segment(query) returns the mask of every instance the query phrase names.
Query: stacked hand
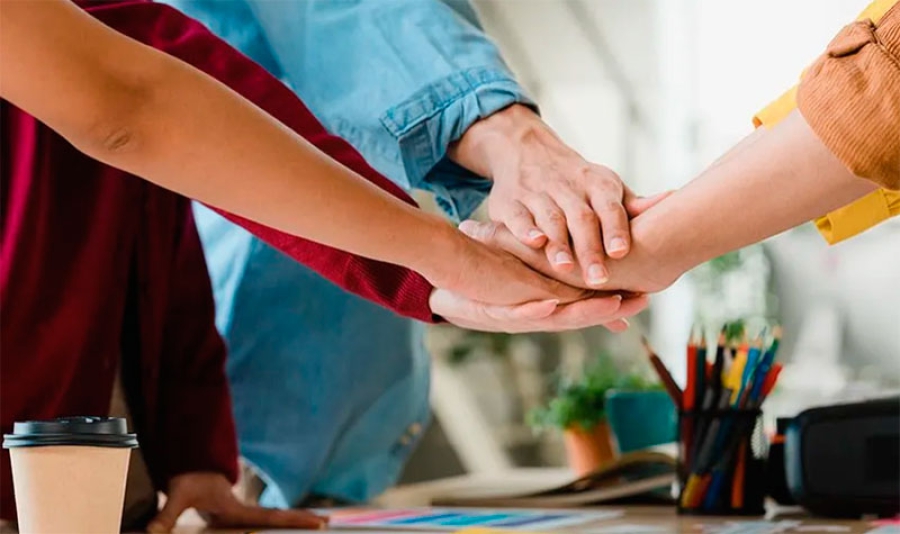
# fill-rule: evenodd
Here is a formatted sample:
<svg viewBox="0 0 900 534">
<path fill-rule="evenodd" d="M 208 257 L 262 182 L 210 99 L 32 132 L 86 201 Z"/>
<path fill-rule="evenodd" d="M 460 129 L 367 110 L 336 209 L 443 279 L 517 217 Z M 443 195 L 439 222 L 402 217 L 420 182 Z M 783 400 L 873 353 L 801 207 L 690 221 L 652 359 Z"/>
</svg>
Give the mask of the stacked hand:
<svg viewBox="0 0 900 534">
<path fill-rule="evenodd" d="M 580 268 L 585 287 L 601 288 L 608 278 L 607 258 L 618 259 L 627 256 L 632 244 L 629 220 L 658 202 L 663 196 L 644 198 L 636 196 L 611 169 L 589 162 L 569 147 L 532 111 L 524 106 L 514 105 L 473 125 L 448 154 L 463 166 L 492 179 L 495 183 L 487 202 L 491 219 L 505 225 L 520 242 L 543 252 L 555 273 L 567 273 Z"/>
<path fill-rule="evenodd" d="M 460 228 L 466 235 L 488 247 L 482 248 L 463 242 L 455 256 L 456 271 L 447 274 L 437 267 L 424 270 L 438 289 L 431 296 L 432 311 L 453 323 L 471 329 L 508 331 L 558 331 L 602 325 L 617 333 L 627 328 L 626 318 L 641 312 L 649 302 L 643 293 L 657 288 L 661 283 L 639 283 L 623 279 L 627 264 L 635 264 L 633 249 L 630 221 L 666 197 L 638 198 L 611 169 L 589 163 L 567 146 L 530 109 L 516 105 L 475 124 L 449 151 L 450 158 L 495 182 L 487 204 L 494 223 L 465 222 Z M 626 289 L 626 294 L 608 291 Z M 635 271 L 632 278 L 641 276 Z"/>
</svg>

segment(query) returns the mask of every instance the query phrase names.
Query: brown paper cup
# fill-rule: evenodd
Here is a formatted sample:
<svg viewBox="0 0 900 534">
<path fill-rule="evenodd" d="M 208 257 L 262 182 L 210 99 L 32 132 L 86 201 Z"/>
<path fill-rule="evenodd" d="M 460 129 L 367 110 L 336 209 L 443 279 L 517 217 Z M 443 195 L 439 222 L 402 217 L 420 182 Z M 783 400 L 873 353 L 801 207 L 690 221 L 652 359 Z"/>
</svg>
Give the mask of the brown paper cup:
<svg viewBox="0 0 900 534">
<path fill-rule="evenodd" d="M 134 435 L 125 433 L 125 421 L 108 418 L 70 418 L 65 420 L 41 422 L 17 423 L 13 434 L 5 436 L 3 447 L 10 452 L 19 530 L 21 534 L 113 534 L 120 532 L 120 527 L 129 459 L 132 448 L 136 446 Z"/>
</svg>

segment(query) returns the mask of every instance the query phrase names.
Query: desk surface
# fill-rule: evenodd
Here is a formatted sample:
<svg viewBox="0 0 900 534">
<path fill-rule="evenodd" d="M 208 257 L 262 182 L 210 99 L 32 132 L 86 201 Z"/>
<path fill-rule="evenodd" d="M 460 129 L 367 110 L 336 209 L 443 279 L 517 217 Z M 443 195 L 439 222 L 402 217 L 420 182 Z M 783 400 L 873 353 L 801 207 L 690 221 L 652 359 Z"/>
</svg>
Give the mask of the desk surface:
<svg viewBox="0 0 900 534">
<path fill-rule="evenodd" d="M 759 519 L 747 518 L 692 517 L 676 515 L 673 507 L 633 507 L 612 507 L 625 513 L 618 518 L 605 520 L 564 532 L 590 532 L 607 527 L 620 526 L 621 530 L 616 530 L 617 534 L 628 534 L 627 526 L 634 527 L 634 532 L 666 534 L 702 534 L 716 531 L 709 527 L 722 526 L 734 521 L 755 521 Z M 788 528 L 779 532 L 804 534 L 829 533 L 863 534 L 875 528 L 867 521 L 840 521 L 809 518 L 800 511 L 784 510 L 777 514 L 770 514 L 769 519 L 773 521 L 798 521 L 802 523 L 796 528 Z M 200 527 L 179 527 L 175 534 L 245 534 L 247 530 L 207 530 Z M 648 527 L 658 527 L 654 530 L 638 530 L 637 526 Z M 345 529 L 339 532 L 350 532 Z"/>
<path fill-rule="evenodd" d="M 568 481 L 572 475 L 565 469 L 517 469 L 512 471 L 488 475 L 471 475 L 394 488 L 380 498 L 377 504 L 382 507 L 397 508 L 427 506 L 435 496 L 463 491 L 482 491 L 488 488 L 502 487 L 509 491 L 535 490 Z M 628 526 L 656 527 L 655 533 L 692 534 L 708 534 L 716 530 L 707 527 L 723 526 L 733 521 L 760 521 L 764 518 L 754 518 L 678 516 L 673 506 L 663 507 L 638 506 L 614 507 L 598 507 L 597 510 L 621 510 L 624 514 L 615 518 L 603 520 L 589 526 L 583 526 L 567 532 L 602 532 L 605 527 L 619 526 L 618 534 L 629 534 Z M 796 528 L 787 528 L 781 531 L 787 533 L 837 533 L 862 534 L 874 529 L 870 521 L 841 521 L 810 518 L 801 509 L 771 507 L 766 518 L 771 521 L 796 521 L 802 523 Z M 220 534 L 242 534 L 247 531 L 221 531 L 205 530 L 200 527 L 183 527 L 175 532 L 179 534 L 215 533 Z M 636 527 L 632 532 L 641 532 Z M 642 531 L 650 534 L 649 528 Z"/>
</svg>

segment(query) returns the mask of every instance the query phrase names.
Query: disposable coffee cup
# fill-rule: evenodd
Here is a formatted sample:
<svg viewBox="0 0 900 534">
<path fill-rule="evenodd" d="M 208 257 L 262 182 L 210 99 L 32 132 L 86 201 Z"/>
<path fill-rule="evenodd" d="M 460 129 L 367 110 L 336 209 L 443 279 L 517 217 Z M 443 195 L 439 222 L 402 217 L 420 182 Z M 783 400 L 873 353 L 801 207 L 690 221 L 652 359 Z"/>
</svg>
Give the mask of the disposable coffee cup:
<svg viewBox="0 0 900 534">
<path fill-rule="evenodd" d="M 22 534 L 113 534 L 120 532 L 120 527 L 130 451 L 138 446 L 135 434 L 128 434 L 126 422 L 123 418 L 93 417 L 70 417 L 44 421 L 19 422 L 14 424 L 13 434 L 4 435 L 3 446 L 10 453 L 19 531 Z"/>
</svg>

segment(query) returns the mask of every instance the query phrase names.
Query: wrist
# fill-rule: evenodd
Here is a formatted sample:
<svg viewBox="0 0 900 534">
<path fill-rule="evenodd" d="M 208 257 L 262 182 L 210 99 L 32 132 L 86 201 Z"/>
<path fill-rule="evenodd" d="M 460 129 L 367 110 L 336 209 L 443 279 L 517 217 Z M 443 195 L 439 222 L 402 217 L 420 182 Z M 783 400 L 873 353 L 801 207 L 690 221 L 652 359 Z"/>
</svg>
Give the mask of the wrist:
<svg viewBox="0 0 900 534">
<path fill-rule="evenodd" d="M 537 137 L 555 137 L 535 112 L 530 108 L 521 104 L 514 104 L 480 120 L 470 126 L 460 139 L 450 145 L 447 154 L 451 160 L 477 174 L 490 179 L 495 177 L 501 161 L 508 159 L 511 154 L 520 149 L 530 139 Z"/>
<path fill-rule="evenodd" d="M 466 237 L 454 227 L 441 218 L 429 215 L 427 221 L 423 221 L 416 225 L 413 235 L 409 236 L 404 249 L 409 251 L 410 255 L 402 264 L 420 274 L 436 287 L 447 288 L 453 273 L 458 270 L 459 259 L 465 256 L 467 246 Z"/>
<path fill-rule="evenodd" d="M 637 217 L 631 221 L 632 249 L 624 259 L 613 263 L 613 277 L 619 276 L 628 279 L 640 280 L 638 289 L 655 292 L 669 286 L 685 273 L 703 261 L 700 249 L 702 240 L 690 234 L 692 225 L 685 227 L 678 223 L 682 220 L 674 210 L 662 208 L 663 202 Z M 642 286 L 643 282 L 649 282 L 646 288 Z"/>
</svg>

